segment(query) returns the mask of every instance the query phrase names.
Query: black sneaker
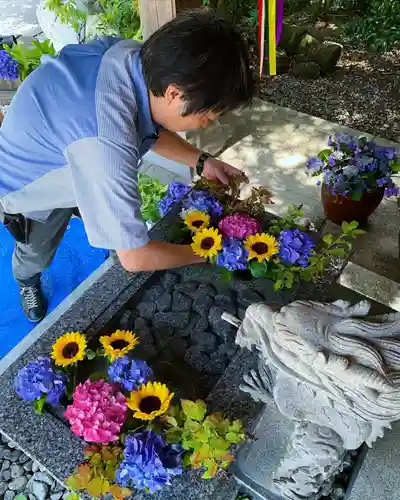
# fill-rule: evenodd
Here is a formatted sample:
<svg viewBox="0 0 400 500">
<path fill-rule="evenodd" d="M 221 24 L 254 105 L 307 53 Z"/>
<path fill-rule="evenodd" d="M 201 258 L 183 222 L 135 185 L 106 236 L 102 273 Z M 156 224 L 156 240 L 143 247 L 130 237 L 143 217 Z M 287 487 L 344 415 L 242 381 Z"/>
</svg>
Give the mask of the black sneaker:
<svg viewBox="0 0 400 500">
<path fill-rule="evenodd" d="M 40 287 L 36 286 L 21 286 L 20 288 L 21 302 L 23 310 L 28 320 L 35 323 L 42 321 L 46 314 L 47 310 L 44 298 L 42 293 Z"/>
</svg>

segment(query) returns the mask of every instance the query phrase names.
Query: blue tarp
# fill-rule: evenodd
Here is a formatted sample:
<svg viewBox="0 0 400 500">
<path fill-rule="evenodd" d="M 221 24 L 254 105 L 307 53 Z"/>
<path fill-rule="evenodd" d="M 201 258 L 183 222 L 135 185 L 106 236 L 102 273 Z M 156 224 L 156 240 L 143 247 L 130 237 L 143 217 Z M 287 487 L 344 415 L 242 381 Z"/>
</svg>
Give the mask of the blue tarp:
<svg viewBox="0 0 400 500">
<path fill-rule="evenodd" d="M 97 268 L 104 262 L 108 255 L 107 251 L 93 248 L 89 245 L 82 222 L 78 219 L 72 219 L 52 264 L 45 272 L 42 279 L 43 290 L 48 302 L 50 312 L 83 281 Z M 19 288 L 12 275 L 11 264 L 11 259 L 14 243 L 12 238 L 0 222 L 0 358 L 6 354 L 23 339 L 35 325 L 26 320 L 20 307 Z"/>
</svg>

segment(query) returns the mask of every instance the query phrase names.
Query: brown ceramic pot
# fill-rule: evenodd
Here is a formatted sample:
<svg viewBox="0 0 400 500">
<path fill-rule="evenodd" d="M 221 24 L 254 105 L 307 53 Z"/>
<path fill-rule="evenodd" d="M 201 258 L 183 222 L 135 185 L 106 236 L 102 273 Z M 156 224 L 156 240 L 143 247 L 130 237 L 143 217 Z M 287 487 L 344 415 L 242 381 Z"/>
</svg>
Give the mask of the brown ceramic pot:
<svg viewBox="0 0 400 500">
<path fill-rule="evenodd" d="M 333 195 L 330 189 L 327 185 L 323 184 L 321 190 L 321 197 L 322 203 L 326 217 L 331 221 L 337 224 L 341 224 L 343 221 L 350 222 L 354 220 L 361 223 L 366 221 L 369 216 L 373 213 L 382 201 L 384 194 L 384 188 L 378 188 L 372 191 L 364 193 L 360 201 L 353 201 L 350 196 Z"/>
</svg>

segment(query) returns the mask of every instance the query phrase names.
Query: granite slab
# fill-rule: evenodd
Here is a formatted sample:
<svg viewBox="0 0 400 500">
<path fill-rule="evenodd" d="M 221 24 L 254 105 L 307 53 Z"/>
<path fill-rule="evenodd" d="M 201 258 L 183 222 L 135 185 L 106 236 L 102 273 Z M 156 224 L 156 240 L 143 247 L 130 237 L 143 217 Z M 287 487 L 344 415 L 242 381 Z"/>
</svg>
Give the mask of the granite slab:
<svg viewBox="0 0 400 500">
<path fill-rule="evenodd" d="M 208 314 L 208 332 L 220 335 L 224 343 L 230 343 L 234 338 L 235 331 L 225 329 L 219 318 L 210 312 L 214 308 L 220 311 L 229 306 L 227 299 L 235 293 L 238 315 L 243 314 L 248 304 L 261 300 L 278 307 L 297 298 L 327 297 L 329 286 L 335 282 L 345 263 L 340 262 L 316 284 L 312 283 L 303 284 L 290 291 L 273 292 L 272 282 L 263 279 L 248 281 L 234 280 L 224 284 L 216 268 L 209 266 L 193 266 L 179 270 L 180 276 L 173 284 L 165 282 L 170 275 L 161 273 L 146 273 L 128 274 L 117 263 L 111 267 L 67 310 L 0 376 L 0 431 L 17 443 L 24 452 L 41 463 L 57 480 L 63 481 L 82 459 L 83 442 L 72 434 L 65 422 L 50 414 L 39 416 L 33 412 L 31 406 L 18 398 L 13 388 L 13 380 L 20 369 L 39 355 L 48 355 L 52 344 L 58 336 L 68 331 L 83 331 L 90 337 L 108 330 L 122 321 L 126 311 L 133 307 L 135 313 L 146 314 L 145 308 L 136 308 L 138 297 L 143 297 L 158 283 L 170 288 L 173 298 L 170 307 L 185 307 L 188 302 L 182 299 L 183 292 L 190 297 L 190 291 L 183 286 L 195 280 L 206 295 L 213 295 Z M 227 357 L 228 367 L 213 380 L 207 401 L 211 409 L 222 410 L 230 417 L 243 419 L 249 429 L 253 429 L 262 408 L 238 389 L 245 373 L 256 366 L 256 356 L 246 351 L 233 350 Z M 165 490 L 157 497 L 136 492 L 133 499 L 209 500 L 213 499 L 234 500 L 239 488 L 233 477 L 219 477 L 212 481 L 200 481 L 195 474 L 189 473 L 173 481 L 173 486 Z M 161 240 L 174 240 L 170 230 L 178 216 L 180 209 L 179 204 L 157 225 L 150 232 L 151 238 Z M 174 288 L 179 283 L 180 291 Z M 210 286 L 216 288 L 212 294 Z"/>
</svg>

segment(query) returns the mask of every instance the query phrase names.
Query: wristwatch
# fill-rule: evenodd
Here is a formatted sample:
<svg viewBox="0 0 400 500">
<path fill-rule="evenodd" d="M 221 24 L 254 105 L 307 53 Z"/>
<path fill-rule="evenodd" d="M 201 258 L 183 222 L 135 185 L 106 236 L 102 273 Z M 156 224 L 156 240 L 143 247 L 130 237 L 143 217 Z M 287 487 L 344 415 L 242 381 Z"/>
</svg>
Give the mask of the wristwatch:
<svg viewBox="0 0 400 500">
<path fill-rule="evenodd" d="M 209 158 L 213 158 L 211 154 L 204 152 L 199 156 L 199 158 L 196 165 L 196 171 L 197 175 L 202 176 L 204 168 L 205 163 Z"/>
</svg>

